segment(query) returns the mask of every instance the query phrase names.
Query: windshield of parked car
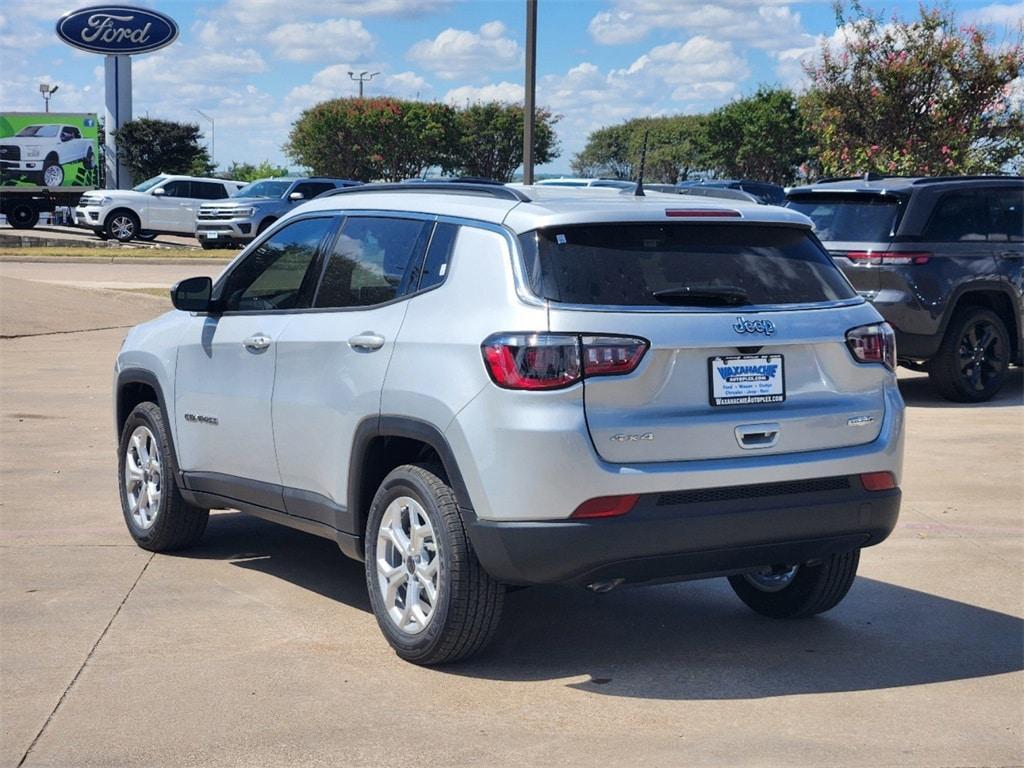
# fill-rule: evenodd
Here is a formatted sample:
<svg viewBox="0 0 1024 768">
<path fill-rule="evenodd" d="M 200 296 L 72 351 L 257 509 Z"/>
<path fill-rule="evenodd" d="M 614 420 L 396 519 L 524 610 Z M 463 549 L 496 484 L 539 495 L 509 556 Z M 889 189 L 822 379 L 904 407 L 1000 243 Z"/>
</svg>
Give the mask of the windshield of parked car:
<svg viewBox="0 0 1024 768">
<path fill-rule="evenodd" d="M 899 200 L 891 195 L 852 193 L 808 193 L 789 196 L 786 206 L 809 216 L 814 224 L 816 234 L 822 241 L 843 242 L 887 242 L 894 231 L 900 209 Z"/>
<path fill-rule="evenodd" d="M 536 295 L 554 302 L 614 306 L 659 306 L 675 303 L 682 305 L 721 306 L 810 303 L 854 298 L 856 294 L 830 258 L 805 228 L 767 225 L 687 224 L 632 224 L 626 223 L 552 227 L 523 234 L 520 238 L 531 285 Z"/>
<path fill-rule="evenodd" d="M 57 137 L 61 126 L 53 125 L 35 125 L 33 126 L 28 126 L 20 130 L 16 135 L 19 137 Z"/>
<path fill-rule="evenodd" d="M 162 175 L 157 176 L 149 179 L 133 187 L 133 191 L 141 192 L 145 192 L 165 180 L 166 177 Z"/>
<path fill-rule="evenodd" d="M 283 196 L 293 182 L 289 180 L 285 181 L 264 180 L 251 183 L 243 187 L 230 196 L 234 198 L 245 198 L 249 197 L 258 198 L 279 198 Z"/>
</svg>

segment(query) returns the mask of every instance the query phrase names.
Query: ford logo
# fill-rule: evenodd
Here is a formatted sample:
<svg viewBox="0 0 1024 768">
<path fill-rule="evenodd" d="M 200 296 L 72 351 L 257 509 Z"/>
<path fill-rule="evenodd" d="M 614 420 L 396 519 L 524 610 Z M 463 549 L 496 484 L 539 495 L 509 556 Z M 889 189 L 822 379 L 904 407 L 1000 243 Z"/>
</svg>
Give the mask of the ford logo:
<svg viewBox="0 0 1024 768">
<path fill-rule="evenodd" d="M 57 35 L 65 42 L 74 47 L 94 53 L 127 55 L 154 51 L 172 43 L 178 37 L 178 26 L 174 20 L 159 12 L 130 6 L 111 5 L 90 7 L 70 12 L 59 19 L 56 26 Z"/>
</svg>

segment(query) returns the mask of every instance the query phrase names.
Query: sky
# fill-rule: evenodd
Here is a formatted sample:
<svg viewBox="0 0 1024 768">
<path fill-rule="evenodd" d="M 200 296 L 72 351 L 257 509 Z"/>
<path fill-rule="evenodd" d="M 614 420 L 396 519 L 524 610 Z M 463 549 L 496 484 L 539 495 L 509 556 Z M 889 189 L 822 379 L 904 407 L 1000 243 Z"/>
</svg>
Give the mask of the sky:
<svg viewBox="0 0 1024 768">
<path fill-rule="evenodd" d="M 210 125 L 199 110 L 215 120 L 214 160 L 223 170 L 233 161 L 294 165 L 282 152 L 290 127 L 306 108 L 325 99 L 358 95 L 348 71 L 381 72 L 365 86 L 367 96 L 387 95 L 463 105 L 473 101 L 522 100 L 526 0 L 137 0 L 131 4 L 154 8 L 174 18 L 181 30 L 178 41 L 160 51 L 133 57 L 133 115 L 197 123 L 209 141 Z M 637 116 L 704 112 L 755 91 L 760 84 L 801 88 L 804 82 L 801 63 L 838 32 L 831 2 L 790 2 L 780 0 L 539 0 L 537 54 L 538 102 L 562 117 L 558 129 L 562 155 L 538 172 L 567 173 L 572 156 L 584 146 L 590 131 Z M 55 21 L 66 11 L 99 4 L 98 0 L 6 0 L 0 4 L 0 111 L 42 111 L 39 83 L 59 85 L 50 107 L 52 111 L 103 113 L 103 56 L 75 50 L 55 37 Z M 999 41 L 1011 40 L 1024 21 L 1024 2 L 993 3 L 982 0 L 958 0 L 951 4 L 965 21 L 989 27 Z M 864 1 L 866 7 L 907 18 L 916 15 L 917 0 Z"/>
</svg>

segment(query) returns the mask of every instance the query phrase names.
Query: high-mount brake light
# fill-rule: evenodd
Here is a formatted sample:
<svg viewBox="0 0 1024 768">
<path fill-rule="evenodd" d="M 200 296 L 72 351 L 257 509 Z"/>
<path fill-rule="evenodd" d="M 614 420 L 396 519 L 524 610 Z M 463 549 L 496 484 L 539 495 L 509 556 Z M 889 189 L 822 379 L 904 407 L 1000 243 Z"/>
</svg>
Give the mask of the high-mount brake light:
<svg viewBox="0 0 1024 768">
<path fill-rule="evenodd" d="M 846 253 L 846 257 L 857 264 L 878 265 L 920 265 L 927 264 L 933 255 L 929 252 L 897 252 L 893 253 L 866 251 L 854 251 Z"/>
<path fill-rule="evenodd" d="M 743 215 L 738 211 L 730 209 L 666 209 L 665 213 L 667 217 L 676 218 L 739 218 Z"/>
<path fill-rule="evenodd" d="M 642 338 L 551 333 L 499 333 L 488 337 L 481 346 L 483 357 L 492 380 L 502 388 L 521 390 L 551 390 L 567 387 L 587 377 L 625 374 L 634 371 L 649 346 L 649 342 Z"/>
<path fill-rule="evenodd" d="M 896 348 L 894 331 L 888 323 L 882 322 L 849 329 L 846 334 L 846 343 L 852 354 L 858 362 L 867 363 L 879 363 L 894 371 L 896 366 Z"/>
</svg>

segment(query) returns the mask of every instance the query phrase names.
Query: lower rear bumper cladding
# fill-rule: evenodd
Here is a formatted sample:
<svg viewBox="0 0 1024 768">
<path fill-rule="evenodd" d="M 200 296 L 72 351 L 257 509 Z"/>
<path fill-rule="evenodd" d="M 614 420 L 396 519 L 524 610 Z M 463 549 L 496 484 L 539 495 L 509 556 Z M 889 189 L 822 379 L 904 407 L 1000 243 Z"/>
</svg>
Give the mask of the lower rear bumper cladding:
<svg viewBox="0 0 1024 768">
<path fill-rule="evenodd" d="M 530 522 L 500 522 L 476 519 L 469 509 L 463 515 L 476 553 L 485 569 L 497 580 L 511 584 L 586 584 L 619 579 L 630 582 L 700 578 L 739 572 L 765 566 L 806 562 L 879 543 L 891 533 L 897 521 L 901 495 L 899 489 L 866 492 L 857 476 L 821 479 L 802 484 L 780 483 L 642 495 L 630 513 L 616 518 Z"/>
</svg>

